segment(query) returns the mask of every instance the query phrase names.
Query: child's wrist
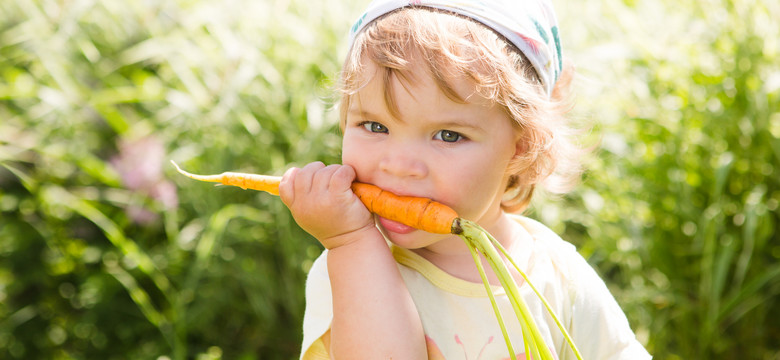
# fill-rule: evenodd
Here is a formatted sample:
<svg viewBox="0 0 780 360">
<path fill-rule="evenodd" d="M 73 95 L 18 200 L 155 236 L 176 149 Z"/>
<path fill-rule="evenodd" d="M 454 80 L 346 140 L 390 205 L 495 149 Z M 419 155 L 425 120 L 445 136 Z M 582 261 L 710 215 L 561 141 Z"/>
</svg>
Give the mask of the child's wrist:
<svg viewBox="0 0 780 360">
<path fill-rule="evenodd" d="M 384 239 L 379 231 L 373 223 L 370 223 L 358 229 L 326 238 L 318 239 L 323 245 L 326 248 L 330 251 L 336 250 L 341 248 L 354 247 L 357 243 L 372 241 L 380 241 L 384 242 Z"/>
</svg>

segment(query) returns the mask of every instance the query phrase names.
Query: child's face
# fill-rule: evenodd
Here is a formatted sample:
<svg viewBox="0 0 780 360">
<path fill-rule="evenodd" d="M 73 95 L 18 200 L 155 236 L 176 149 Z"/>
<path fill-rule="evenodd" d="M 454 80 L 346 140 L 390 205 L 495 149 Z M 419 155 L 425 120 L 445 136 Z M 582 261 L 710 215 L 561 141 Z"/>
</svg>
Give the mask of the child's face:
<svg viewBox="0 0 780 360">
<path fill-rule="evenodd" d="M 467 104 L 454 103 L 434 84 L 434 79 L 422 70 L 413 71 L 413 81 L 401 83 L 395 77 L 388 91 L 392 91 L 401 119 L 394 118 L 385 104 L 382 75 L 371 76 L 377 72 L 376 64 L 368 64 L 365 73 L 372 77 L 368 85 L 354 95 L 347 113 L 343 137 L 343 163 L 355 168 L 358 181 L 373 184 L 399 195 L 427 197 L 452 207 L 461 217 L 479 222 L 483 227 L 491 227 L 501 215 L 500 203 L 507 181 L 506 168 L 518 150 L 518 137 L 510 119 L 500 107 L 474 93 L 472 83 L 464 79 L 453 79 L 449 82 L 462 98 L 467 99 Z M 392 241 L 405 248 L 422 248 L 444 238 L 398 224 L 385 219 L 379 219 Z M 412 69 L 423 69 L 422 65 L 411 64 Z"/>
</svg>

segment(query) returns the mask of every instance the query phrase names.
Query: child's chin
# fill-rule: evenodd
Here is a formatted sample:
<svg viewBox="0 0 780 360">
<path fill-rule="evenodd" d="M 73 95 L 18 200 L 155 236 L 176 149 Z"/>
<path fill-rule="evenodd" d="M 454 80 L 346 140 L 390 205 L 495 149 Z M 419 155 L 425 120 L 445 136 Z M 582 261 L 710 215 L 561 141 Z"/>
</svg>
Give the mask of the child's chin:
<svg viewBox="0 0 780 360">
<path fill-rule="evenodd" d="M 406 234 L 393 233 L 386 230 L 387 229 L 381 229 L 386 238 L 389 242 L 398 247 L 410 250 L 424 248 L 437 241 L 431 237 L 437 235 L 420 230 L 416 230 L 410 233 Z"/>
<path fill-rule="evenodd" d="M 391 236 L 387 237 L 393 245 L 402 248 L 409 250 L 420 249 L 426 246 L 420 241 L 412 238 L 408 236 Z"/>
</svg>

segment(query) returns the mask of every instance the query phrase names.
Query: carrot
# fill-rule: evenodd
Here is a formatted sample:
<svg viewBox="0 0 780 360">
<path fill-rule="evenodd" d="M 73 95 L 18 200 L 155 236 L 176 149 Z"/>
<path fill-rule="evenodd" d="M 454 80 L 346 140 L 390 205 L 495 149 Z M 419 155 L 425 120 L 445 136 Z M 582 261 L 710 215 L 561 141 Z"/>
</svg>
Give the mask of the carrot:
<svg viewBox="0 0 780 360">
<path fill-rule="evenodd" d="M 361 183 L 352 183 L 352 190 L 371 212 L 388 219 L 402 223 L 406 225 L 432 233 L 447 234 L 453 233 L 453 226 L 458 216 L 454 210 L 445 205 L 426 198 L 396 195 L 373 185 Z"/>
<path fill-rule="evenodd" d="M 278 187 L 281 181 L 281 177 L 231 172 L 226 172 L 216 175 L 199 175 L 190 173 L 183 170 L 171 159 L 171 163 L 176 167 L 177 171 L 186 176 L 196 180 L 210 182 L 218 182 L 223 185 L 236 186 L 245 190 L 248 189 L 263 191 L 270 193 L 274 195 L 279 195 Z"/>
<path fill-rule="evenodd" d="M 352 190 L 364 204 L 369 211 L 385 218 L 422 230 L 433 233 L 446 234 L 455 233 L 453 227 L 458 216 L 454 210 L 445 205 L 426 198 L 403 196 L 399 196 L 383 190 L 377 186 L 361 183 L 353 183 Z M 282 177 L 230 172 L 226 172 L 216 175 L 197 175 L 182 170 L 175 162 L 171 161 L 178 171 L 182 174 L 196 180 L 211 182 L 217 182 L 224 185 L 236 186 L 246 189 L 263 191 L 279 196 L 278 188 Z"/>
</svg>

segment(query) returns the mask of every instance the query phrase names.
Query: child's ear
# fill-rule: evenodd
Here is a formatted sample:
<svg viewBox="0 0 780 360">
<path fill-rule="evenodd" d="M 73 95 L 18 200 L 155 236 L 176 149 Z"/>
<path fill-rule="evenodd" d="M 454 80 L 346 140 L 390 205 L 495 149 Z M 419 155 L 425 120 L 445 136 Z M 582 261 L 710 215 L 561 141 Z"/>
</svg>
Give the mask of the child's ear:
<svg viewBox="0 0 780 360">
<path fill-rule="evenodd" d="M 522 137 L 518 137 L 515 142 L 515 146 L 514 153 L 512 157 L 507 166 L 507 174 L 513 174 L 517 173 L 526 161 L 525 157 L 529 148 L 527 142 L 523 141 Z"/>
<path fill-rule="evenodd" d="M 527 153 L 528 149 L 528 145 L 524 138 L 521 136 L 517 136 L 516 140 L 515 141 L 515 152 L 513 158 L 513 159 L 517 159 L 517 158 L 522 156 Z"/>
</svg>

